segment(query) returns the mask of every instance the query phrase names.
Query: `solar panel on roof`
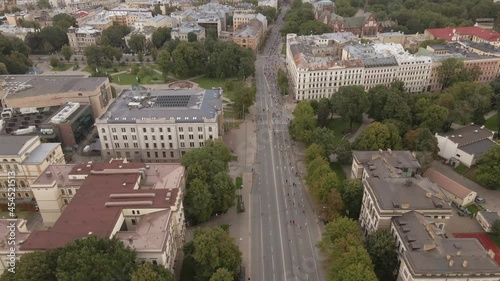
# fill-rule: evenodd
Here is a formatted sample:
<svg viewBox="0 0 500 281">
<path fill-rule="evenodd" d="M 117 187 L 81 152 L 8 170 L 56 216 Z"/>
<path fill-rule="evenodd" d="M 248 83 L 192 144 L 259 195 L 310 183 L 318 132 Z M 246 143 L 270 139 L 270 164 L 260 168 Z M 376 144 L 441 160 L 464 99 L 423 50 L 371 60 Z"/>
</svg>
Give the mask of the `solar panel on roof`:
<svg viewBox="0 0 500 281">
<path fill-rule="evenodd" d="M 170 95 L 168 96 L 159 96 L 157 97 L 155 102 L 154 107 L 187 107 L 190 99 L 192 97 L 189 95 Z"/>
</svg>

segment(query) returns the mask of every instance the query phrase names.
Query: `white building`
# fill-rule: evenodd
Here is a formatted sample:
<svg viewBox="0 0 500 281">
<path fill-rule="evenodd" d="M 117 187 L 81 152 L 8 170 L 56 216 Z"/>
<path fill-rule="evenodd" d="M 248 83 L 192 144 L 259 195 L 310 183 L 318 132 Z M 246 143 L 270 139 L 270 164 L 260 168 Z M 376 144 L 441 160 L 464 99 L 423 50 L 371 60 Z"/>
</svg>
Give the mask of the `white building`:
<svg viewBox="0 0 500 281">
<path fill-rule="evenodd" d="M 356 40 L 356 36 L 349 32 L 344 33 L 330 33 L 321 35 L 305 36 L 298 36 L 295 34 L 287 34 L 287 43 L 286 56 L 288 71 L 292 86 L 294 98 L 298 100 L 328 98 L 337 92 L 340 87 L 354 85 L 364 85 L 364 69 L 362 61 L 358 59 L 348 60 L 341 60 L 342 48 L 348 43 Z"/>
<path fill-rule="evenodd" d="M 185 90 L 167 89 L 165 90 L 139 91 L 124 91 L 102 116 L 95 120 L 95 124 L 99 134 L 103 157 L 123 158 L 152 162 L 176 161 L 188 150 L 203 146 L 207 140 L 221 138 L 223 131 L 222 89 L 204 90 L 200 89 L 194 90 Z"/>
<path fill-rule="evenodd" d="M 372 177 L 382 178 L 401 177 L 407 178 L 414 177 L 421 167 L 414 155 L 409 151 L 394 151 L 390 150 L 385 151 L 381 150 L 377 151 L 353 151 L 353 161 L 351 171 L 351 178 L 364 179 Z"/>
<path fill-rule="evenodd" d="M 441 173 L 431 168 L 426 171 L 424 175 L 439 186 L 441 190 L 450 200 L 456 204 L 461 207 L 465 207 L 473 203 L 477 196 L 477 192 L 473 191 L 459 183 L 455 181 Z"/>
<path fill-rule="evenodd" d="M 196 22 L 182 22 L 179 27 L 172 28 L 171 34 L 172 40 L 178 39 L 181 41 L 188 41 L 188 34 L 190 33 L 194 33 L 197 37 L 197 41 L 200 41 L 205 39 L 205 28 L 201 26 Z"/>
<path fill-rule="evenodd" d="M 33 181 L 41 174 L 44 169 L 53 164 L 65 163 L 64 155 L 61 148 L 60 143 L 41 143 L 39 136 L 28 135 L 22 136 L 0 135 L 0 204 L 8 204 L 8 187 L 13 187 L 9 184 L 9 180 L 14 180 L 16 200 L 18 204 L 23 203 L 32 203 L 34 198 L 33 194 L 30 187 Z M 14 172 L 15 178 L 11 177 Z"/>
<path fill-rule="evenodd" d="M 178 27 L 180 23 L 179 22 L 178 20 L 172 17 L 167 16 L 163 15 L 156 15 L 156 16 L 149 18 L 145 18 L 137 20 L 134 24 L 135 27 L 142 28 L 147 26 L 156 27 L 154 28 L 166 27 L 171 28 Z"/>
<path fill-rule="evenodd" d="M 127 246 L 136 251 L 138 260 L 161 265 L 172 271 L 178 250 L 183 246 L 185 230 L 184 213 L 182 200 L 185 185 L 184 168 L 179 164 L 158 164 L 130 163 L 125 160 L 113 160 L 107 163 L 83 163 L 75 165 L 61 165 L 49 166 L 36 181 L 36 193 L 40 200 L 40 210 L 45 225 L 52 225 L 51 229 L 34 231 L 29 235 L 20 248 L 21 251 L 43 251 L 61 247 L 76 240 L 92 235 L 102 238 L 118 238 Z"/>
<path fill-rule="evenodd" d="M 101 35 L 101 31 L 93 27 L 89 26 L 84 26 L 79 28 L 70 27 L 67 32 L 67 35 L 69 40 L 69 44 L 72 50 L 76 54 L 82 54 L 85 48 L 89 46 L 95 45 L 99 42 Z"/>
<path fill-rule="evenodd" d="M 470 125 L 445 133 L 436 133 L 436 137 L 438 141 L 439 150 L 438 155 L 454 165 L 461 163 L 468 167 L 474 165 L 479 158 L 491 148 L 495 145 L 497 145 L 493 140 L 494 133 L 483 126 L 475 125 Z"/>
<path fill-rule="evenodd" d="M 496 281 L 500 279 L 500 268 L 494 259 L 495 253 L 484 248 L 476 238 L 453 238 L 444 237 L 444 233 L 432 218 L 425 216 L 418 212 L 409 212 L 401 216 L 392 218 L 391 231 L 396 240 L 400 263 L 397 280 L 404 281 L 442 281 L 446 280 L 461 281 Z"/>
</svg>

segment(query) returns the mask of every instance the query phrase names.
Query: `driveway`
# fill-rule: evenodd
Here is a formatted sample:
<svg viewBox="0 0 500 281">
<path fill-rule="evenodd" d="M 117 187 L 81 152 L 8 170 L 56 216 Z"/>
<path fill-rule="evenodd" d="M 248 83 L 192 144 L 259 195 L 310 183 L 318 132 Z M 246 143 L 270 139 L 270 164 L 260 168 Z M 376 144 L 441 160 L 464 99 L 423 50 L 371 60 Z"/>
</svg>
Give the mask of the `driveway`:
<svg viewBox="0 0 500 281">
<path fill-rule="evenodd" d="M 493 190 L 487 189 L 474 182 L 459 174 L 454 171 L 451 166 L 445 165 L 438 161 L 434 161 L 431 167 L 440 172 L 451 179 L 463 185 L 473 191 L 477 192 L 478 195 L 485 198 L 486 202 L 482 204 L 484 208 L 493 211 L 500 211 L 500 194 L 497 190 Z"/>
<path fill-rule="evenodd" d="M 463 217 L 459 216 L 456 208 L 453 208 L 453 215 L 446 224 L 445 232 L 449 237 L 453 237 L 452 234 L 455 233 L 459 233 L 480 232 L 484 232 L 480 225 L 474 217 L 468 216 Z"/>
</svg>

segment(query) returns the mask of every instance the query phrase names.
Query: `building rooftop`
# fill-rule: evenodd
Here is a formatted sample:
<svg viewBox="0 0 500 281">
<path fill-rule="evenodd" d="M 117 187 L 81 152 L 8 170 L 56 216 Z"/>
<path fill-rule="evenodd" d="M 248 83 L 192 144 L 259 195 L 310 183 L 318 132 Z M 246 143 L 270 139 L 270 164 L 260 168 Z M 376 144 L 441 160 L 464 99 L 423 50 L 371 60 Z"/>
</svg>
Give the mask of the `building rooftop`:
<svg viewBox="0 0 500 281">
<path fill-rule="evenodd" d="M 382 178 L 393 177 L 401 177 L 402 175 L 403 169 L 414 168 L 415 170 L 421 168 L 421 166 L 410 151 L 382 151 L 354 151 L 353 156 L 360 164 L 364 165 L 367 172 L 371 177 L 378 177 Z"/>
<path fill-rule="evenodd" d="M 144 176 L 143 171 L 152 168 L 149 164 L 139 163 L 128 163 L 121 160 L 113 160 L 109 163 L 81 164 L 74 165 L 69 174 L 75 171 L 81 172 L 85 169 L 89 172 L 78 190 L 53 227 L 46 231 L 34 231 L 22 245 L 21 250 L 46 250 L 61 247 L 75 240 L 80 239 L 92 234 L 102 238 L 109 238 L 113 236 L 115 231 L 121 227 L 117 225 L 124 209 L 139 209 L 162 210 L 166 211 L 176 204 L 179 194 L 180 183 L 184 175 L 184 168 L 178 164 L 158 164 L 154 166 L 158 169 L 157 174 L 163 174 L 162 167 L 166 167 L 171 172 L 161 179 L 162 183 L 153 187 L 142 188 L 142 181 L 149 176 Z M 148 231 L 144 232 L 144 227 L 139 229 L 138 234 L 152 241 L 164 238 L 157 236 L 166 236 L 164 232 Z M 152 237 L 146 237 L 149 233 L 159 235 Z M 47 177 L 46 172 L 39 177 Z M 151 220 L 149 227 L 154 226 Z"/>
<path fill-rule="evenodd" d="M 498 212 L 497 212 L 479 211 L 478 213 L 485 219 L 490 226 L 492 226 L 495 222 L 496 221 L 500 219 L 500 214 L 499 216 Z"/>
<path fill-rule="evenodd" d="M 458 144 L 458 147 L 460 147 L 477 142 L 483 140 L 487 138 L 492 138 L 494 133 L 483 126 L 477 125 L 468 125 L 463 127 L 449 132 L 438 134 L 439 135 L 447 138 L 453 142 Z"/>
<path fill-rule="evenodd" d="M 478 50 L 487 53 L 498 55 L 500 54 L 500 48 L 493 45 L 489 43 L 481 42 L 475 42 L 464 40 L 457 43 L 467 48 L 477 49 Z"/>
<path fill-rule="evenodd" d="M 443 238 L 439 235 L 439 231 L 434 224 L 418 212 L 409 212 L 399 217 L 393 217 L 393 224 L 408 250 L 402 253 L 403 258 L 410 268 L 410 271 L 423 276 L 430 274 L 441 274 L 453 276 L 457 274 L 500 274 L 500 268 L 489 254 L 475 238 Z"/>
<path fill-rule="evenodd" d="M 460 147 L 461 150 L 466 152 L 466 153 L 474 155 L 476 158 L 481 156 L 485 153 L 489 151 L 493 146 L 498 145 L 496 142 L 490 139 L 485 139 L 469 144 Z"/>
<path fill-rule="evenodd" d="M 399 65 L 396 58 L 392 53 L 382 52 L 377 52 L 373 45 L 367 44 L 359 44 L 357 45 L 349 45 L 343 48 L 349 53 L 349 56 L 357 59 L 361 59 L 365 67 L 372 67 L 395 66 Z"/>
<path fill-rule="evenodd" d="M 447 177 L 441 173 L 431 168 L 425 172 L 424 176 L 428 178 L 442 189 L 462 199 L 468 196 L 472 191 L 466 187 L 455 181 Z"/>
<path fill-rule="evenodd" d="M 9 228 L 10 224 L 14 222 L 14 220 L 10 219 L 0 219 L 0 252 L 4 253 L 9 252 L 12 246 L 9 242 L 9 237 L 11 233 Z M 30 234 L 27 229 L 26 225 L 27 221 L 25 220 L 17 219 L 15 222 L 16 227 L 15 232 L 15 239 L 16 243 L 15 248 L 18 249 L 21 241 L 25 241 Z"/>
<path fill-rule="evenodd" d="M 47 158 L 52 151 L 61 145 L 60 143 L 41 143 L 39 146 L 29 153 L 29 155 L 24 159 L 23 164 L 27 165 L 40 164 Z"/>
<path fill-rule="evenodd" d="M 200 33 L 205 33 L 205 28 L 197 24 L 199 23 L 192 21 L 184 21 L 183 23 L 182 21 L 179 27 L 172 28 L 172 32 L 176 32 L 180 34 L 187 34 L 191 32 Z"/>
<path fill-rule="evenodd" d="M 419 50 L 413 55 L 418 56 L 422 56 L 431 57 L 432 61 L 435 62 L 441 62 L 450 58 L 452 58 L 465 59 L 465 55 L 461 53 L 453 53 L 441 54 L 437 54 L 429 50 L 423 48 L 419 48 Z M 436 45 L 431 45 L 434 46 Z"/>
<path fill-rule="evenodd" d="M 81 75 L 60 76 L 26 75 L 0 75 L 0 91 L 4 91 L 11 95 L 18 97 L 39 96 L 58 93 L 94 91 L 107 81 L 108 77 L 89 77 L 87 78 Z"/>
<path fill-rule="evenodd" d="M 234 37 L 248 37 L 250 38 L 257 37 L 259 33 L 262 29 L 262 22 L 256 19 L 251 19 L 248 23 L 244 23 L 240 25 L 236 31 L 234 31 Z"/>
<path fill-rule="evenodd" d="M 168 236 L 164 234 L 169 232 L 169 224 L 171 217 L 171 210 L 164 210 L 146 214 L 141 216 L 134 231 L 118 231 L 115 235 L 115 237 L 123 241 L 125 245 L 134 250 L 149 249 L 162 249 Z"/>
<path fill-rule="evenodd" d="M 222 111 L 222 90 L 218 89 L 204 90 L 205 89 L 185 90 L 166 89 L 164 90 L 154 90 L 143 92 L 128 90 L 123 91 L 120 95 L 110 106 L 107 111 L 99 118 L 102 122 L 115 123 L 139 123 L 143 120 L 152 120 L 156 119 L 162 122 L 174 122 L 179 123 L 202 122 L 206 119 L 218 118 L 218 112 Z"/>
<path fill-rule="evenodd" d="M 88 25 L 87 26 L 83 26 L 78 28 L 72 27 L 71 26 L 68 30 L 68 32 L 74 32 L 78 34 L 97 35 L 101 33 L 101 31 L 100 30 Z"/>
<path fill-rule="evenodd" d="M 0 156 L 18 156 L 24 149 L 27 143 L 31 143 L 32 142 L 37 138 L 39 137 L 35 136 L 16 136 L 4 135 L 0 135 Z"/>
<path fill-rule="evenodd" d="M 75 165 L 69 164 L 57 164 L 55 165 L 49 165 L 37 179 L 32 183 L 32 187 L 34 187 L 42 185 L 46 186 L 47 184 L 51 186 L 55 184 L 59 187 L 79 186 L 83 183 L 83 179 L 75 179 L 70 177 L 69 174 L 72 169 Z"/>
<path fill-rule="evenodd" d="M 426 178 L 418 176 L 414 178 L 387 178 L 383 179 L 377 178 L 367 178 L 366 180 L 372 190 L 378 204 L 382 210 L 433 210 L 437 209 L 442 210 L 449 210 L 451 213 L 451 207 L 444 200 L 445 197 L 436 185 Z"/>
<path fill-rule="evenodd" d="M 474 26 L 468 27 L 450 27 L 434 29 L 427 29 L 426 31 L 431 34 L 435 37 L 444 39 L 447 41 L 457 41 L 459 36 L 467 35 L 474 36 L 483 39 L 483 40 L 492 42 L 500 40 L 500 34 L 493 31 Z"/>
</svg>

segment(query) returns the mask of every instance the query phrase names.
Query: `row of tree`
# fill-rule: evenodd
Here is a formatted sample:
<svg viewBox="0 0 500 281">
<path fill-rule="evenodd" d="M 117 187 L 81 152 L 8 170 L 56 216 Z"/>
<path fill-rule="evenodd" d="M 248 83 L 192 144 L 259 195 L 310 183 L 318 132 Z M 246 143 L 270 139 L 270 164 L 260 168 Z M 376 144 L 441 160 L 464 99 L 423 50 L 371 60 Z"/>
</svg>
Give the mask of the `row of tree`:
<svg viewBox="0 0 500 281">
<path fill-rule="evenodd" d="M 136 264 L 136 253 L 116 238 L 108 239 L 102 239 L 93 235 L 82 239 L 80 239 L 66 245 L 64 247 L 42 252 L 33 252 L 24 254 L 16 264 L 16 274 L 6 271 L 0 276 L 0 281 L 23 281 L 54 280 L 66 281 L 93 280 L 104 280 L 143 281 L 174 281 L 172 273 L 167 270 L 162 266 L 157 266 L 150 263 Z"/>
<path fill-rule="evenodd" d="M 0 74 L 25 74 L 28 70 L 32 63 L 29 59 L 29 47 L 21 40 L 15 37 L 5 36 L 0 33 Z"/>
<path fill-rule="evenodd" d="M 187 179 L 186 183 L 187 189 L 187 193 L 184 201 L 186 218 L 192 224 L 196 224 L 206 222 L 214 215 L 220 213 L 224 213 L 235 204 L 235 195 L 236 187 L 232 179 L 229 174 L 229 168 L 228 164 L 231 160 L 231 150 L 220 140 L 207 140 L 204 147 L 194 149 L 186 153 L 182 158 L 181 163 L 187 170 Z"/>
<path fill-rule="evenodd" d="M 52 26 L 48 26 L 38 29 L 34 32 L 27 34 L 25 41 L 28 46 L 33 54 L 45 54 L 54 52 L 59 50 L 66 44 L 68 44 L 67 29 L 72 26 L 75 27 L 77 26 L 77 22 L 74 17 L 67 14 L 62 13 L 54 16 L 52 20 L 53 22 Z"/>
<path fill-rule="evenodd" d="M 214 227 L 212 228 L 203 228 L 195 230 L 193 240 L 187 243 L 184 247 L 184 264 L 190 264 L 194 270 L 196 280 L 223 281 L 232 281 L 236 279 L 241 270 L 242 256 L 241 252 L 235 243 L 233 238 L 229 235 L 228 230 L 221 227 Z"/>
<path fill-rule="evenodd" d="M 376 13 L 375 14 L 379 20 L 391 19 L 397 21 L 398 26 L 392 27 L 395 31 L 401 31 L 407 33 L 422 33 L 425 29 L 434 28 L 440 28 L 452 26 L 472 26 L 477 18 L 493 18 L 497 19 L 500 11 L 500 4 L 486 0 L 456 1 L 449 0 L 439 1 L 423 0 L 425 1 L 410 0 L 400 1 L 392 0 L 388 1 L 384 0 L 371 0 L 366 10 Z M 337 13 L 342 16 L 353 16 L 357 10 L 365 7 L 365 1 L 361 0 L 337 0 L 335 3 Z"/>
<path fill-rule="evenodd" d="M 287 13 L 285 17 L 284 24 L 280 31 L 283 37 L 284 36 L 289 33 L 295 33 L 299 35 L 306 35 L 321 34 L 325 33 L 329 31 L 329 27 L 321 22 L 315 20 L 313 10 L 313 6 L 309 3 L 304 3 L 300 0 L 294 0 L 291 9 Z"/>
</svg>

